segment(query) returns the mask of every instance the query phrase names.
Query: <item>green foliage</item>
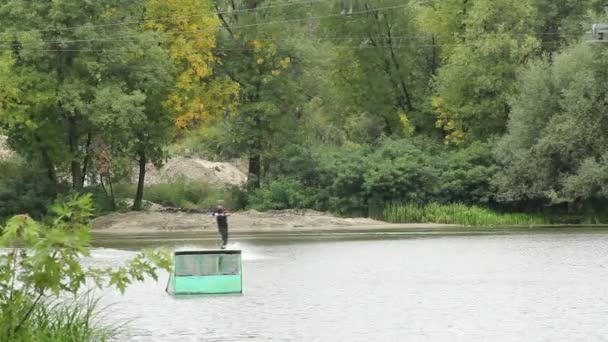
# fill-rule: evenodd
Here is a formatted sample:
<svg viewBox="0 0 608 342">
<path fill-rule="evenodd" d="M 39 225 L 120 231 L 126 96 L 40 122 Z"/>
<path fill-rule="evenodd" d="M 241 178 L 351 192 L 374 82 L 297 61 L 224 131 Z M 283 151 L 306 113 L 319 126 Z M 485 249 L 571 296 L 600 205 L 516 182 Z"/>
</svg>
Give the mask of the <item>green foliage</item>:
<svg viewBox="0 0 608 342">
<path fill-rule="evenodd" d="M 456 202 L 470 204 L 487 204 L 495 201 L 495 190 L 491 182 L 498 169 L 496 163 L 494 156 L 494 143 L 487 143 L 475 142 L 466 147 L 453 150 L 449 149 L 447 153 L 443 153 L 440 158 L 443 162 L 439 161 L 440 175 L 438 194 L 436 199 L 442 203 Z"/>
<path fill-rule="evenodd" d="M 434 203 L 423 206 L 414 204 L 394 205 L 388 206 L 384 212 L 384 217 L 387 222 L 396 223 L 424 223 L 455 224 L 469 226 L 505 226 L 528 225 L 540 225 L 546 223 L 543 217 L 538 215 L 524 214 L 498 213 L 491 210 L 475 206 L 468 206 L 460 203 L 443 205 Z"/>
<path fill-rule="evenodd" d="M 428 107 L 426 103 L 431 90 L 428 86 L 433 74 L 438 66 L 438 60 L 433 60 L 432 37 L 419 34 L 416 25 L 417 6 L 414 1 L 389 0 L 378 3 L 347 1 L 336 1 L 321 8 L 322 13 L 332 12 L 337 13 L 362 13 L 357 15 L 332 17 L 324 20 L 320 34 L 329 43 L 321 48 L 335 52 L 333 67 L 327 69 L 323 77 L 329 78 L 331 88 L 319 97 L 327 100 L 328 115 L 333 116 L 340 114 L 336 119 L 341 121 L 350 140 L 358 142 L 371 142 L 383 134 L 402 136 L 406 133 L 400 119 L 405 116 L 415 127 L 425 129 L 431 127 L 425 118 Z M 333 37 L 345 37 L 344 39 L 332 40 Z M 416 39 L 402 39 L 409 36 Z"/>
<path fill-rule="evenodd" d="M 111 177 L 113 167 L 122 159 L 144 158 L 150 161 L 161 160 L 163 146 L 169 143 L 172 123 L 167 111 L 162 105 L 163 96 L 172 84 L 175 70 L 167 52 L 159 46 L 164 37 L 160 34 L 143 30 L 135 25 L 121 26 L 121 35 L 133 35 L 137 37 L 128 44 L 121 40 L 107 39 L 107 31 L 93 28 L 92 22 L 98 25 L 135 20 L 144 16 L 144 3 L 138 0 L 121 1 L 103 0 L 84 3 L 74 0 L 43 2 L 28 0 L 9 0 L 3 2 L 0 12 L 1 32 L 10 49 L 5 49 L 0 58 L 0 102 L 0 123 L 16 151 L 29 160 L 39 161 L 46 173 L 46 178 L 57 187 L 62 177 L 60 173 L 69 173 L 71 188 L 80 192 L 87 176 Z M 106 165 L 95 163 L 97 154 L 103 151 L 108 152 Z M 49 27 L 59 28 L 76 27 L 81 29 L 48 30 Z"/>
<path fill-rule="evenodd" d="M 174 181 L 169 183 L 151 185 L 147 186 L 144 196 L 144 200 L 165 206 L 177 208 L 194 209 L 206 210 L 215 207 L 218 200 L 223 200 L 226 206 L 232 210 L 238 210 L 244 208 L 246 199 L 244 198 L 243 190 L 236 186 L 224 186 L 189 180 L 185 178 L 179 178 Z M 116 189 L 118 197 L 126 197 L 131 194 L 134 186 L 123 184 Z"/>
<path fill-rule="evenodd" d="M 608 88 L 605 45 L 576 44 L 593 23 L 605 22 L 602 0 L 452 0 L 367 2 L 335 0 L 275 5 L 271 0 L 136 0 L 62 1 L 0 0 L 0 33 L 5 37 L 0 55 L 0 131 L 29 167 L 0 166 L 0 217 L 22 212 L 40 216 L 47 199 L 70 188 L 79 192 L 90 183 L 99 214 L 123 209 L 113 188 L 130 178 L 135 160 L 143 171 L 148 163 L 161 164 L 169 149 L 174 154 L 196 154 L 211 159 L 248 158 L 250 195 L 254 208 L 312 207 L 344 214 L 371 215 L 390 203 L 461 203 L 523 208 L 549 205 L 560 210 L 599 212 L 608 199 L 604 176 L 608 159 L 605 94 Z M 224 189 L 185 181 L 149 187 L 144 195 L 144 176 L 135 192 L 135 209 L 140 209 L 142 198 L 172 206 L 202 208 L 223 197 L 234 208 L 245 206 L 247 194 L 238 189 Z M 134 39 L 109 39 L 105 25 L 131 21 L 142 25 L 120 25 L 120 35 Z M 118 197 L 133 198 L 122 188 Z M 145 22 L 151 16 L 165 19 Z"/>
<path fill-rule="evenodd" d="M 50 204 L 54 195 L 54 190 L 51 185 L 41 173 L 38 165 L 28 163 L 17 157 L 6 160 L 0 160 L 0 224 L 9 217 L 18 214 L 27 214 L 33 217 L 41 217 L 46 211 L 47 206 Z"/>
<path fill-rule="evenodd" d="M 537 40 L 530 32 L 535 32 L 537 16 L 536 11 L 529 0 L 477 0 L 472 3 L 461 20 L 464 30 L 460 41 L 450 53 L 446 63 L 439 71 L 437 79 L 437 94 L 440 100 L 433 103 L 438 117 L 437 125 L 446 131 L 447 142 L 462 143 L 467 133 L 475 138 L 485 138 L 504 132 L 509 111 L 508 102 L 509 97 L 516 92 L 516 73 L 520 65 L 538 53 L 539 44 Z M 456 11 L 455 15 L 462 15 Z"/>
<path fill-rule="evenodd" d="M 299 209 L 314 207 L 314 190 L 307 187 L 297 180 L 288 178 L 282 178 L 272 181 L 265 185 L 260 189 L 255 190 L 249 197 L 249 206 L 254 209 L 263 211 L 266 210 Z"/>
<path fill-rule="evenodd" d="M 556 55 L 553 62 L 545 60 L 534 63 L 523 72 L 520 81 L 523 92 L 512 100 L 513 111 L 509 123 L 509 133 L 501 139 L 496 153 L 502 169 L 494 179 L 499 191 L 499 200 L 506 202 L 536 201 L 548 204 L 564 203 L 574 205 L 605 200 L 604 178 L 605 159 L 608 155 L 608 141 L 605 134 L 608 124 L 605 95 L 608 90 L 607 61 L 608 52 L 602 47 L 594 47 L 587 44 L 578 44 Z"/>
<path fill-rule="evenodd" d="M 114 212 L 125 212 L 129 211 L 128 205 L 124 198 L 113 198 L 106 193 L 102 188 L 98 186 L 94 187 L 86 187 L 83 191 L 83 193 L 87 193 L 91 195 L 92 200 L 94 209 L 93 216 L 97 217 Z M 131 192 L 126 195 L 131 196 L 134 190 L 134 187 L 130 187 Z M 114 195 L 116 195 L 117 188 L 114 188 Z M 120 185 L 115 187 L 120 188 Z"/>
<path fill-rule="evenodd" d="M 370 215 L 370 210 L 395 202 L 407 202 L 426 203 L 437 201 L 444 203 L 459 201 L 470 203 L 489 203 L 493 197 L 490 181 L 496 171 L 492 152 L 493 144 L 474 143 L 464 149 L 452 149 L 427 139 L 410 140 L 402 139 L 384 139 L 373 145 L 346 146 L 339 148 L 322 148 L 310 150 L 299 146 L 288 147 L 278 159 L 273 174 L 278 175 L 277 180 L 264 185 L 261 191 L 252 197 L 251 203 L 274 203 L 275 207 L 288 207 L 289 201 L 279 201 L 278 198 L 289 198 L 288 194 L 301 200 L 291 202 L 317 209 L 328 210 L 341 214 Z M 284 179 L 279 175 L 289 175 L 293 178 Z"/>
<path fill-rule="evenodd" d="M 118 337 L 121 332 L 120 326 L 101 323 L 99 319 L 104 312 L 99 308 L 97 300 L 93 300 L 88 296 L 83 296 L 71 301 L 48 300 L 35 303 L 25 300 L 19 300 L 15 298 L 14 309 L 0 313 L 0 339 L 4 341 L 26 342 L 35 341 L 95 342 L 100 341 L 110 341 Z M 17 332 L 10 332 L 11 328 L 20 324 L 15 319 L 26 316 L 31 309 L 30 317 Z"/>
<path fill-rule="evenodd" d="M 569 43 L 575 42 L 580 38 L 581 32 L 587 31 L 592 17 L 596 14 L 600 14 L 604 13 L 605 2 L 601 0 L 558 1 L 552 0 L 533 0 L 536 6 L 540 24 L 540 30 L 543 50 L 554 54 Z"/>
<path fill-rule="evenodd" d="M 40 308 L 39 304 L 48 300 L 57 299 L 66 294 L 76 295 L 89 284 L 94 284 L 98 287 L 114 287 L 124 292 L 127 286 L 134 281 L 143 281 L 146 275 L 156 279 L 156 267 L 171 268 L 170 257 L 160 252 L 152 252 L 138 255 L 126 265 L 116 269 L 112 268 L 83 267 L 80 262 L 82 257 L 89 256 L 89 219 L 92 213 L 91 198 L 87 196 L 71 196 L 57 201 L 50 207 L 48 216 L 42 221 L 38 222 L 25 215 L 20 215 L 12 217 L 3 228 L 0 238 L 0 246 L 8 251 L 0 256 L 0 310 L 2 317 L 0 336 L 5 340 L 19 340 L 24 336 L 31 336 L 36 333 L 26 329 L 35 329 L 46 322 L 31 323 L 39 315 L 48 315 L 47 323 L 56 325 L 47 329 L 63 329 L 72 323 L 89 319 L 80 312 L 72 312 L 73 317 L 56 318 L 61 314 L 61 310 Z M 62 331 L 50 331 L 54 334 Z"/>
</svg>

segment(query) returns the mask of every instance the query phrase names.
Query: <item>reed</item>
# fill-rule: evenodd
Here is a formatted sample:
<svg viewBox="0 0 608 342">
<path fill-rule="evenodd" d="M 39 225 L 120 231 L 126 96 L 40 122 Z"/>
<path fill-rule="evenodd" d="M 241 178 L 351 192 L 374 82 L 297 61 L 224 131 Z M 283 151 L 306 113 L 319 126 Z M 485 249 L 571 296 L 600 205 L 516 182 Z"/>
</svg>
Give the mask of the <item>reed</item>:
<svg viewBox="0 0 608 342">
<path fill-rule="evenodd" d="M 0 341 L 51 341 L 74 342 L 90 342 L 109 341 L 121 336 L 124 332 L 121 326 L 104 325 L 101 321 L 105 321 L 105 317 L 99 317 L 105 310 L 100 310 L 98 301 L 87 296 L 71 301 L 49 301 L 29 302 L 24 298 L 7 304 L 0 315 Z"/>
<path fill-rule="evenodd" d="M 383 212 L 385 221 L 392 223 L 424 223 L 455 224 L 467 226 L 505 226 L 528 225 L 540 225 L 549 223 L 544 217 L 539 215 L 519 213 L 499 213 L 486 208 L 475 206 L 469 206 L 461 203 L 445 204 L 432 203 L 424 206 L 413 204 L 396 204 L 387 206 Z"/>
</svg>

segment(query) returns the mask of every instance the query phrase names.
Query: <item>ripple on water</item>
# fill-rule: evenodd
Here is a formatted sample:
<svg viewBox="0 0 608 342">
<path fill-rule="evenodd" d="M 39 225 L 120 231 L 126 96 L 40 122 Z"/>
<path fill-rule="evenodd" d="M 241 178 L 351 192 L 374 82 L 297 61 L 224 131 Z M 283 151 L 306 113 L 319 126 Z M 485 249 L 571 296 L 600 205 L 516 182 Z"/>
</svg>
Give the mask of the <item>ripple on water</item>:
<svg viewBox="0 0 608 342">
<path fill-rule="evenodd" d="M 236 296 L 205 296 L 174 298 L 164 292 L 167 274 L 163 274 L 159 281 L 134 284 L 123 297 L 111 290 L 104 293 L 103 302 L 115 303 L 111 316 L 119 321 L 132 319 L 131 334 L 125 341 L 450 341 L 602 341 L 608 334 L 608 275 L 604 267 L 608 262 L 608 232 L 589 234 L 542 234 L 420 237 L 404 239 L 377 239 L 353 241 L 281 242 L 246 244 L 237 240 L 236 244 L 244 253 L 244 294 Z M 92 256 L 102 262 L 116 260 L 103 252 Z M 131 254 L 116 251 L 116 259 L 127 259 Z"/>
</svg>

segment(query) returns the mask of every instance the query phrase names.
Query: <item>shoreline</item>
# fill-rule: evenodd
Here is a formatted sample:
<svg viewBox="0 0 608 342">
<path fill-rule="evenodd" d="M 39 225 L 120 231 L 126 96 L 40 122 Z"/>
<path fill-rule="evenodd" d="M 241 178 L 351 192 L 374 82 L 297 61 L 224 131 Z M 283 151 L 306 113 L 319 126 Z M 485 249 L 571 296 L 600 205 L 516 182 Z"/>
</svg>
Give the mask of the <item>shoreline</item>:
<svg viewBox="0 0 608 342">
<path fill-rule="evenodd" d="M 451 224 L 416 223 L 412 224 L 390 224 L 366 226 L 337 226 L 290 228 L 258 228 L 250 227 L 229 229 L 230 235 L 235 237 L 255 235 L 260 237 L 276 235 L 294 236 L 303 235 L 315 236 L 332 235 L 350 235 L 383 233 L 404 234 L 443 234 L 460 233 L 464 234 L 471 233 L 496 233 L 538 232 L 554 230 L 571 230 L 582 229 L 603 231 L 608 229 L 608 225 L 587 224 L 573 225 L 565 225 L 561 224 L 549 225 L 497 226 L 490 227 L 482 226 L 466 226 Z M 171 230 L 153 229 L 92 229 L 91 234 L 96 237 L 113 237 L 128 236 L 151 237 L 151 238 L 177 236 L 189 236 L 205 238 L 210 237 L 216 237 L 218 233 L 217 229 L 175 229 Z"/>
<path fill-rule="evenodd" d="M 309 210 L 289 210 L 260 212 L 253 210 L 233 213 L 228 220 L 231 233 L 276 232 L 300 232 L 323 231 L 352 231 L 394 229 L 408 229 L 450 227 L 456 227 L 456 225 L 414 224 L 392 224 L 367 218 L 347 218 L 339 217 L 326 213 Z M 143 234 L 156 232 L 165 233 L 175 233 L 194 232 L 198 234 L 217 234 L 216 219 L 208 214 L 199 213 L 172 212 L 154 210 L 139 212 L 114 213 L 96 218 L 92 221 L 92 232 L 117 235 L 132 234 Z"/>
<path fill-rule="evenodd" d="M 308 210 L 288 210 L 261 212 L 250 210 L 231 214 L 229 221 L 229 228 L 230 234 L 236 236 L 240 234 L 285 234 L 289 235 L 306 234 L 351 234 L 384 232 L 389 233 L 423 233 L 486 232 L 509 232 L 572 228 L 583 228 L 606 229 L 608 225 L 532 225 L 510 226 L 466 226 L 455 224 L 418 223 L 394 224 L 367 218 L 350 218 L 338 217 L 327 213 Z M 155 210 L 137 212 L 114 213 L 96 218 L 92 221 L 92 233 L 99 236 L 156 235 L 154 236 L 190 235 L 196 237 L 215 236 L 218 232 L 215 219 L 208 214 L 200 213 L 171 212 Z"/>
<path fill-rule="evenodd" d="M 422 232 L 431 231 L 448 231 L 455 228 L 472 228 L 458 225 L 425 223 L 415 224 L 393 224 L 388 223 L 376 225 L 366 225 L 310 227 L 299 227 L 295 228 L 283 227 L 266 228 L 256 227 L 230 227 L 229 231 L 231 235 L 247 234 L 256 234 L 260 235 L 271 234 L 296 234 L 333 233 L 363 233 L 386 232 L 413 232 L 418 231 Z M 137 229 L 133 228 L 117 229 L 92 229 L 91 232 L 95 235 L 106 235 L 110 236 L 131 235 L 169 235 L 174 234 L 185 235 L 190 234 L 200 236 L 216 236 L 218 232 L 217 228 L 209 228 L 178 229 Z"/>
</svg>

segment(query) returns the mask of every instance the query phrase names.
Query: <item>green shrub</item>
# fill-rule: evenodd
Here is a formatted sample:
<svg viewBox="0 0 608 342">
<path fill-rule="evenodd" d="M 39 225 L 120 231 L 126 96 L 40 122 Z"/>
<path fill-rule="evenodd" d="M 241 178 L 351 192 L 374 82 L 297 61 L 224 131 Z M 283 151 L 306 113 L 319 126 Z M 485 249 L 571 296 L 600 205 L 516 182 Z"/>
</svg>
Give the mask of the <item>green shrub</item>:
<svg viewBox="0 0 608 342">
<path fill-rule="evenodd" d="M 268 173 L 269 180 L 263 188 L 276 185 L 275 181 L 287 177 L 308 188 L 314 200 L 308 201 L 306 205 L 344 215 L 355 215 L 381 217 L 386 203 L 410 203 L 423 204 L 435 202 L 444 203 L 456 202 L 471 203 L 490 203 L 494 194 L 489 181 L 497 171 L 492 153 L 493 143 L 475 143 L 460 149 L 449 148 L 428 139 L 416 138 L 402 139 L 384 138 L 374 144 L 348 145 L 337 147 L 325 147 L 309 148 L 302 146 L 286 146 L 277 158 Z M 278 201 L 282 204 L 273 203 L 259 204 L 264 201 L 259 196 L 269 198 L 269 189 L 262 189 L 260 194 L 255 194 L 258 207 L 285 207 L 289 201 Z"/>
<path fill-rule="evenodd" d="M 99 187 L 89 187 L 85 188 L 83 192 L 91 194 L 93 203 L 94 212 L 94 216 L 99 216 L 107 214 L 114 212 L 124 212 L 128 211 L 128 207 L 127 203 L 123 197 L 117 198 L 112 204 L 112 199 L 107 195 L 105 191 Z"/>
<path fill-rule="evenodd" d="M 310 208 L 314 206 L 315 196 L 315 192 L 309 189 L 297 180 L 289 178 L 281 178 L 272 181 L 255 191 L 249 195 L 249 204 L 251 208 L 258 210 L 268 210 L 297 209 Z"/>
<path fill-rule="evenodd" d="M 434 196 L 435 200 L 442 203 L 486 204 L 493 201 L 495 192 L 491 185 L 491 181 L 497 172 L 497 168 L 493 153 L 493 143 L 484 143 L 476 142 L 463 148 L 445 150 L 436 161 L 440 174 L 439 181 L 437 185 L 437 192 Z"/>
<path fill-rule="evenodd" d="M 182 177 L 170 183 L 150 185 L 145 187 L 143 200 L 169 207 L 193 209 L 207 209 L 215 207 L 218 200 L 224 200 L 226 207 L 232 210 L 239 210 L 246 206 L 247 197 L 243 189 L 237 186 L 223 186 L 197 181 L 190 180 Z M 116 196 L 120 198 L 132 198 L 135 192 L 135 184 L 123 184 L 116 185 L 115 190 Z"/>
<path fill-rule="evenodd" d="M 46 175 L 38 173 L 39 168 L 28 163 L 17 157 L 6 160 L 0 160 L 0 224 L 8 217 L 18 214 L 27 214 L 33 217 L 40 217 L 45 214 L 47 206 L 50 204 L 54 197 L 53 189 L 47 180 Z"/>
</svg>

